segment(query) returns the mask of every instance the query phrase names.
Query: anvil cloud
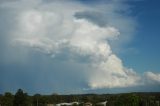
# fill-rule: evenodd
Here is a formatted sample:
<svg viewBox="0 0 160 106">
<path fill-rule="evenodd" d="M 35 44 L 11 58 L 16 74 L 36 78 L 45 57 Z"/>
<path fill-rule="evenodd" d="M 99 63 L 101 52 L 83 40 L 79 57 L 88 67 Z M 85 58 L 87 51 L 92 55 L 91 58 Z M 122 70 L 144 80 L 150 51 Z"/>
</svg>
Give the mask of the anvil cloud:
<svg viewBox="0 0 160 106">
<path fill-rule="evenodd" d="M 86 83 L 89 89 L 114 88 L 130 87 L 134 86 L 143 85 L 154 82 L 160 83 L 159 74 L 155 74 L 151 72 L 146 72 L 144 75 L 147 81 L 143 78 L 135 71 L 131 68 L 128 68 L 124 66 L 122 61 L 113 51 L 116 44 L 119 45 L 122 43 L 129 41 L 132 37 L 135 27 L 135 21 L 130 17 L 123 13 L 129 9 L 123 2 L 119 2 L 112 0 L 103 4 L 101 3 L 92 6 L 88 6 L 84 4 L 77 1 L 67 0 L 66 1 L 62 0 L 49 1 L 41 0 L 17 0 L 13 1 L 3 2 L 0 6 L 1 9 L 6 9 L 8 15 L 16 22 L 11 29 L 7 33 L 7 41 L 10 45 L 14 45 L 15 48 L 19 46 L 23 47 L 23 49 L 30 49 L 35 52 L 40 53 L 47 55 L 53 59 L 58 59 L 61 61 L 66 61 L 80 64 L 85 67 L 84 70 L 86 71 L 76 72 L 85 77 L 82 82 Z M 59 58 L 64 57 L 68 57 L 64 60 Z M 59 72 L 62 73 L 68 70 L 64 70 Z M 76 75 L 77 79 L 81 76 Z M 68 73 L 72 73 L 69 70 Z"/>
</svg>

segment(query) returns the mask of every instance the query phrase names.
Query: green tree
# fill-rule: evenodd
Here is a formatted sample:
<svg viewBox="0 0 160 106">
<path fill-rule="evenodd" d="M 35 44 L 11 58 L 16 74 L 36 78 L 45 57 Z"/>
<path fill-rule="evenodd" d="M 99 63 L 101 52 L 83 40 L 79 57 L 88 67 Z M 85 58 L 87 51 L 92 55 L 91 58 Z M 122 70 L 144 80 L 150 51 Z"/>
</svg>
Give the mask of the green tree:
<svg viewBox="0 0 160 106">
<path fill-rule="evenodd" d="M 22 89 L 18 89 L 17 94 L 16 92 L 14 100 L 13 104 L 14 102 L 13 106 L 27 106 L 28 105 L 27 102 L 27 93 L 24 93 Z"/>
<path fill-rule="evenodd" d="M 2 100 L 3 96 L 4 95 L 0 94 L 0 106 L 2 105 Z"/>
<path fill-rule="evenodd" d="M 40 99 L 41 99 L 42 96 L 39 94 L 35 94 L 33 97 L 33 105 L 36 106 L 40 105 L 41 103 Z"/>
<path fill-rule="evenodd" d="M 132 106 L 138 106 L 140 101 L 140 100 L 139 96 L 138 96 L 134 94 L 121 94 L 123 95 L 119 95 L 116 99 L 115 106 L 125 106 L 123 105 Z"/>
<path fill-rule="evenodd" d="M 1 99 L 1 105 L 4 106 L 13 106 L 13 103 L 14 97 L 10 92 L 6 92 L 2 98 Z"/>
</svg>

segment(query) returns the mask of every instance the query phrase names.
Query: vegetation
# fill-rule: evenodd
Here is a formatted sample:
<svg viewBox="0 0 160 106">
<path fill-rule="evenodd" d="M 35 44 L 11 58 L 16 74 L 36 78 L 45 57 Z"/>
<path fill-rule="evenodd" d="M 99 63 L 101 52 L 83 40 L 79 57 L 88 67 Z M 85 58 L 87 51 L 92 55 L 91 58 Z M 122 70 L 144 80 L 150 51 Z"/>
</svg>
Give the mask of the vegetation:
<svg viewBox="0 0 160 106">
<path fill-rule="evenodd" d="M 47 106 L 47 104 L 55 104 L 65 102 L 69 103 L 70 102 L 76 102 L 74 101 L 81 103 L 91 102 L 93 105 L 94 106 L 100 106 L 97 103 L 103 102 L 107 100 L 106 106 L 160 106 L 160 94 L 159 92 L 155 93 L 132 93 L 114 94 L 91 94 L 73 95 L 60 95 L 56 94 L 48 95 L 44 95 L 36 94 L 32 96 L 27 95 L 22 89 L 19 89 L 14 96 L 11 92 L 7 92 L 2 95 L 0 95 L 0 106 Z M 73 106 L 77 106 L 77 104 L 73 104 Z M 83 106 L 83 104 L 80 104 L 80 106 Z"/>
<path fill-rule="evenodd" d="M 27 106 L 28 105 L 27 102 L 28 102 L 27 97 L 27 93 L 24 93 L 23 90 L 19 89 L 15 95 L 14 97 L 13 106 Z"/>
</svg>

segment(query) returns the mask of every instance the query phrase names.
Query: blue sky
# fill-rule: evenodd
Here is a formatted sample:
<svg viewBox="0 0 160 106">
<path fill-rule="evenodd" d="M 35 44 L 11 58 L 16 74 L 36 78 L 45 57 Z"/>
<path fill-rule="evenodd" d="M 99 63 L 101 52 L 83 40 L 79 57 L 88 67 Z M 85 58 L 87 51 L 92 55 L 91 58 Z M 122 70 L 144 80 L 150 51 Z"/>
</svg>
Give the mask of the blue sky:
<svg viewBox="0 0 160 106">
<path fill-rule="evenodd" d="M 0 93 L 3 93 L 7 91 L 14 92 L 20 87 L 30 94 L 39 93 L 45 94 L 56 93 L 68 94 L 73 93 L 112 93 L 144 91 L 159 91 L 160 85 L 160 69 L 159 65 L 160 61 L 160 49 L 159 45 L 160 33 L 159 26 L 160 13 L 159 0 L 137 0 L 135 1 L 119 0 L 58 0 L 53 1 L 49 0 L 46 1 L 42 0 L 25 0 L 3 1 L 0 1 L 0 46 Z"/>
<path fill-rule="evenodd" d="M 159 38 L 160 31 L 159 29 L 160 25 L 157 23 L 159 23 L 160 13 L 159 1 L 155 0 L 152 1 L 148 0 L 143 0 L 139 2 L 130 3 L 133 7 L 132 11 L 132 15 L 136 18 L 138 25 L 134 39 L 129 45 L 131 47 L 135 48 L 135 54 L 133 50 L 133 53 L 123 54 L 122 59 L 123 57 L 125 64 L 133 67 L 137 70 L 141 71 L 152 70 L 156 72 L 159 72 L 160 68 L 159 66 L 160 60 L 159 53 L 160 55 Z"/>
</svg>

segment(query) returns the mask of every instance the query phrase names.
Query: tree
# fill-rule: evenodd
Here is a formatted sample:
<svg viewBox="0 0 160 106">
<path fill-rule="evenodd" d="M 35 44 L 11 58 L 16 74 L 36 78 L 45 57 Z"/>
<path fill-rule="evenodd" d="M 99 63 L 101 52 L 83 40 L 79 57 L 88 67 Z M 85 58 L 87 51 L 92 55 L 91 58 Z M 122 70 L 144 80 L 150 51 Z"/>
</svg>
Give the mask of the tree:
<svg viewBox="0 0 160 106">
<path fill-rule="evenodd" d="M 116 99 L 115 106 L 125 106 L 123 105 L 132 106 L 138 106 L 140 101 L 139 95 L 138 97 L 137 95 L 130 93 L 132 94 L 125 94 L 119 95 Z"/>
<path fill-rule="evenodd" d="M 42 96 L 39 94 L 35 94 L 33 97 L 33 105 L 36 106 L 37 106 L 42 103 L 40 103 L 41 101 L 40 100 Z"/>
<path fill-rule="evenodd" d="M 15 95 L 14 101 L 13 104 L 14 102 L 13 106 L 27 106 L 27 93 L 24 93 L 22 89 L 18 89 L 17 93 Z"/>
<path fill-rule="evenodd" d="M 13 101 L 14 97 L 10 92 L 6 92 L 2 98 L 1 97 L 1 102 L 2 106 L 13 106 Z"/>
</svg>

